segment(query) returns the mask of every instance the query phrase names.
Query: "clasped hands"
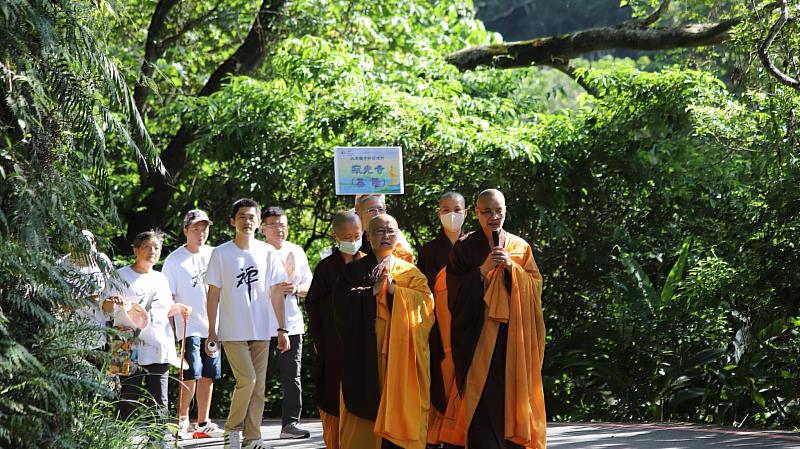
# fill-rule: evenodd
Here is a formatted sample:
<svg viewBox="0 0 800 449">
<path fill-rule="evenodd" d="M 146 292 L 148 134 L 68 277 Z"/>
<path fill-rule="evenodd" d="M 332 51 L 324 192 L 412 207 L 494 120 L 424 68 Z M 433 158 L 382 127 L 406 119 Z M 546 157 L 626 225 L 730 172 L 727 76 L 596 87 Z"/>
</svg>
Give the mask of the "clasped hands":
<svg viewBox="0 0 800 449">
<path fill-rule="evenodd" d="M 390 296 L 394 294 L 394 282 L 392 277 L 389 272 L 388 268 L 384 268 L 380 275 L 373 286 L 373 295 L 377 297 L 380 293 L 384 285 L 388 283 L 387 292 Z"/>
</svg>

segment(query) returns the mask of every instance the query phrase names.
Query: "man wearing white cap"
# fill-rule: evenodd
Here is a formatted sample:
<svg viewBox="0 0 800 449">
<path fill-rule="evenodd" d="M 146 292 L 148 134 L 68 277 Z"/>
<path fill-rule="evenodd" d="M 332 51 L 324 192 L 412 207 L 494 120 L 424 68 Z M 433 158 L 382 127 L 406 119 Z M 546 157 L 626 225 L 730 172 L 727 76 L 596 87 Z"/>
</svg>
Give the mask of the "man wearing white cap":
<svg viewBox="0 0 800 449">
<path fill-rule="evenodd" d="M 206 309 L 206 299 L 207 289 L 204 280 L 213 247 L 206 245 L 212 223 L 205 211 L 197 209 L 188 212 L 183 219 L 183 233 L 186 238 L 186 243 L 175 250 L 166 258 L 162 272 L 167 278 L 175 302 L 188 305 L 196 312 L 189 317 L 186 328 L 186 344 L 185 357 L 188 367 L 184 372 L 184 389 L 179 406 L 179 431 L 189 434 L 190 428 L 189 412 L 191 402 L 196 393 L 198 414 L 194 430 L 209 434 L 220 430 L 218 426 L 209 420 L 209 412 L 213 388 L 213 382 L 221 377 L 221 364 L 218 352 L 212 357 L 204 350 L 209 331 L 209 326 Z M 176 337 L 181 338 L 184 331 L 184 322 L 176 318 Z"/>
</svg>

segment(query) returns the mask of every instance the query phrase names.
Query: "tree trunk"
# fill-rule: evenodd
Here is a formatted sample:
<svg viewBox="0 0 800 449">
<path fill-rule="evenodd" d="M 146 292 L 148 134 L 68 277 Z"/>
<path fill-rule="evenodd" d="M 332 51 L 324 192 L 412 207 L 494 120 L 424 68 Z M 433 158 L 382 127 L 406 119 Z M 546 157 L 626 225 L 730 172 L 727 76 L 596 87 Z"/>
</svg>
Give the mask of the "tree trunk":
<svg viewBox="0 0 800 449">
<path fill-rule="evenodd" d="M 593 28 L 564 35 L 469 48 L 448 55 L 445 60 L 462 70 L 471 70 L 481 66 L 486 66 L 504 69 L 558 63 L 595 51 L 613 49 L 624 49 L 648 51 L 711 45 L 715 45 L 725 41 L 731 28 L 739 23 L 740 19 L 736 18 L 717 23 L 701 24 L 692 24 L 668 28 L 649 28 L 646 23 L 633 21 L 610 27 Z"/>
<path fill-rule="evenodd" d="M 125 254 L 130 252 L 130 243 L 137 234 L 148 229 L 163 226 L 176 189 L 175 185 L 189 164 L 187 157 L 187 148 L 196 138 L 196 129 L 193 125 L 184 123 L 161 154 L 161 159 L 167 174 L 163 175 L 155 172 L 141 173 L 140 184 L 142 190 L 151 189 L 143 201 L 141 210 L 127 217 L 128 228 L 126 238 L 115 241 L 118 248 Z M 262 63 L 266 55 L 266 44 L 280 15 L 279 11 L 283 6 L 286 0 L 263 0 L 249 33 L 239 48 L 215 70 L 197 96 L 209 96 L 224 86 L 226 77 L 251 73 Z"/>
</svg>

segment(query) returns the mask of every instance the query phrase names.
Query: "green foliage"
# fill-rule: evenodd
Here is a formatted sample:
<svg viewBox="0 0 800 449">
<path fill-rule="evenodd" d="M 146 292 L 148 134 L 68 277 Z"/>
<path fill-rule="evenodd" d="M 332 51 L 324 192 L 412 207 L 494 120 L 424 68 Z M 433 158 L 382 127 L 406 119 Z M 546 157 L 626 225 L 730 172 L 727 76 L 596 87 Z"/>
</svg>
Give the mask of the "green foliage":
<svg viewBox="0 0 800 449">
<path fill-rule="evenodd" d="M 110 225 L 109 198 L 97 186 L 105 181 L 105 162 L 111 133 L 125 145 L 127 156 L 158 166 L 152 159 L 152 144 L 134 108 L 126 83 L 110 59 L 99 48 L 83 20 L 88 12 L 87 5 L 63 1 L 39 2 L 16 0 L 0 4 L 0 136 L 0 346 L 0 445 L 4 447 L 119 447 L 130 442 L 131 426 L 122 426 L 114 422 L 110 400 L 114 398 L 98 367 L 102 364 L 104 354 L 79 348 L 97 329 L 75 325 L 71 312 L 90 303 L 71 288 L 62 258 L 65 253 L 86 254 L 89 249 L 79 230 L 83 227 L 98 230 Z M 92 432 L 75 432 L 91 422 Z"/>
<path fill-rule="evenodd" d="M 143 120 L 159 148 L 165 147 L 181 124 L 197 125 L 187 164 L 173 181 L 176 192 L 163 227 L 175 230 L 185 210 L 201 205 L 215 220 L 214 243 L 228 238 L 227 213 L 233 198 L 248 196 L 289 209 L 292 240 L 306 246 L 313 264 L 328 245 L 329 221 L 336 209 L 352 207 L 352 199 L 334 196 L 331 154 L 335 145 L 400 145 L 404 148 L 407 194 L 389 199 L 389 207 L 414 245 L 423 243 L 438 230 L 434 198 L 452 188 L 470 198 L 486 186 L 504 190 L 510 208 L 506 228 L 531 242 L 545 279 L 545 317 L 549 330 L 544 370 L 548 413 L 555 420 L 674 420 L 764 426 L 799 426 L 800 310 L 796 300 L 800 260 L 800 165 L 797 115 L 800 93 L 775 82 L 749 55 L 774 21 L 777 12 L 735 3 L 703 0 L 673 2 L 658 25 L 743 15 L 728 47 L 675 52 L 629 61 L 607 58 L 592 62 L 578 61 L 577 75 L 599 95 L 588 96 L 559 72 L 537 68 L 459 73 L 441 57 L 462 47 L 498 41 L 476 18 L 469 2 L 300 0 L 289 3 L 267 43 L 269 58 L 253 77 L 232 77 L 225 88 L 205 98 L 194 97 L 219 63 L 233 53 L 249 27 L 258 1 L 224 0 L 179 3 L 166 17 L 162 49 L 151 76 L 141 79 L 153 92 L 144 104 Z M 79 306 L 58 274 L 58 256 L 73 249 L 78 229 L 88 227 L 109 238 L 119 232 L 111 210 L 117 202 L 126 214 L 136 210 L 149 187 L 138 172 L 143 157 L 131 147 L 150 148 L 123 81 L 135 86 L 155 1 L 104 3 L 90 11 L 83 2 L 36 3 L 16 0 L 0 5 L 0 124 L 4 140 L 0 146 L 0 268 L 0 372 L 4 389 L 0 399 L 0 442 L 12 442 L 19 429 L 43 429 L 39 442 L 75 426 L 87 414 L 121 437 L 127 429 L 112 422 L 103 399 L 69 415 L 76 398 L 107 391 L 85 358 L 94 356 L 70 348 L 71 334 L 81 333 L 59 313 Z M 781 33 L 771 52 L 791 72 L 800 46 L 794 21 Z M 233 386 L 229 375 L 217 384 L 213 415 L 224 416 Z M 304 351 L 305 413 L 314 413 L 310 373 L 313 357 Z M 646 18 L 661 2 L 636 0 L 622 14 Z M 271 382 L 268 413 L 276 414 L 277 383 Z M 580 3 L 605 10 L 599 2 Z"/>
<path fill-rule="evenodd" d="M 369 56 L 323 39 L 308 37 L 286 41 L 274 56 L 270 81 L 239 78 L 218 94 L 194 103 L 192 118 L 209 133 L 194 147 L 215 165 L 214 171 L 230 174 L 219 203 L 240 192 L 326 217 L 340 204 L 332 192 L 331 148 L 335 145 L 402 145 L 407 162 L 407 194 L 389 205 L 418 244 L 436 230 L 430 198 L 452 187 L 471 197 L 486 185 L 502 188 L 512 206 L 508 226 L 541 247 L 540 264 L 548 275 L 548 323 L 553 331 L 547 359 L 549 409 L 555 419 L 687 419 L 722 423 L 737 421 L 752 411 L 759 425 L 792 422 L 793 411 L 779 415 L 768 409 L 796 410 L 790 402 L 763 403 L 742 401 L 755 390 L 730 392 L 718 374 L 733 352 L 733 338 L 742 314 L 752 313 L 729 303 L 733 311 L 711 319 L 721 302 L 712 294 L 686 304 L 682 284 L 694 250 L 702 253 L 723 247 L 727 257 L 737 258 L 734 238 L 718 235 L 723 228 L 735 234 L 743 230 L 735 218 L 744 201 L 754 160 L 728 147 L 745 139 L 772 139 L 757 131 L 764 116 L 738 104 L 719 80 L 705 72 L 669 69 L 654 73 L 641 72 L 630 64 L 610 64 L 604 69 L 585 69 L 578 71 L 601 95 L 570 113 L 552 114 L 537 111 L 541 104 L 509 101 L 520 81 L 542 72 L 535 69 L 499 73 L 488 71 L 460 74 L 428 57 L 404 55 L 426 69 L 413 78 L 387 79 Z M 318 242 L 325 219 L 312 224 L 305 213 L 296 215 L 295 238 Z M 746 297 L 760 290 L 755 280 L 746 286 Z M 720 406 L 731 396 L 738 398 L 728 408 Z M 210 177 L 202 183 L 219 186 L 219 179 Z"/>
</svg>

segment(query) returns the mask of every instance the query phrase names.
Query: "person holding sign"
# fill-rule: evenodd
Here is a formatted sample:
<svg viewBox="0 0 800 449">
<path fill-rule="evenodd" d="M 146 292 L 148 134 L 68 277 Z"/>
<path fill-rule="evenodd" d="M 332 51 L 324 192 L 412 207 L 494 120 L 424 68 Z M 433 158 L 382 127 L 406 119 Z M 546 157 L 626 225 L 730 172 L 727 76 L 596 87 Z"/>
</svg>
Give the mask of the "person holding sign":
<svg viewBox="0 0 800 449">
<path fill-rule="evenodd" d="M 383 213 L 370 219 L 367 233 L 373 252 L 349 264 L 338 282 L 334 298 L 334 312 L 336 327 L 342 343 L 342 362 L 340 424 L 340 445 L 341 449 L 424 448 L 426 443 L 427 414 L 430 407 L 429 335 L 434 320 L 433 299 L 425 276 L 413 265 L 393 255 L 397 242 L 398 227 L 395 219 Z"/>
<path fill-rule="evenodd" d="M 428 420 L 428 443 L 434 445 L 445 443 L 461 446 L 465 444 L 463 418 L 461 414 L 461 403 L 454 380 L 455 375 L 450 347 L 450 327 L 451 320 L 448 304 L 445 268 L 454 244 L 462 235 L 462 227 L 466 211 L 464 197 L 459 193 L 451 191 L 440 196 L 438 214 L 443 228 L 436 238 L 424 245 L 419 251 L 419 268 L 427 277 L 429 286 L 434 295 L 436 320 L 430 334 L 431 360 L 431 399 L 432 405 Z"/>
<path fill-rule="evenodd" d="M 503 230 L 506 213 L 505 198 L 499 190 L 489 189 L 479 193 L 475 210 L 481 229 L 456 242 L 447 265 L 448 306 L 452 316 L 451 341 L 457 387 L 463 399 L 464 419 L 467 431 L 466 444 L 470 448 L 493 449 L 521 448 L 544 449 L 546 438 L 545 410 L 541 372 L 544 353 L 545 333 L 541 302 L 542 278 L 533 257 L 531 247 L 522 239 Z"/>
<path fill-rule="evenodd" d="M 333 300 L 334 292 L 337 282 L 345 271 L 347 264 L 366 255 L 358 250 L 362 247 L 362 232 L 359 218 L 355 213 L 348 211 L 336 213 L 332 222 L 333 237 L 336 243 L 333 253 L 319 262 L 314 272 L 313 279 L 306 300 L 309 324 L 308 330 L 313 341 L 316 355 L 315 396 L 323 426 L 323 436 L 327 449 L 339 449 L 339 431 L 341 360 L 342 347 L 334 325 Z"/>
<path fill-rule="evenodd" d="M 288 335 L 290 343 L 290 350 L 277 353 L 281 386 L 283 394 L 281 438 L 306 438 L 310 436 L 309 431 L 298 428 L 302 409 L 301 364 L 303 337 L 305 331 L 302 314 L 299 304 L 300 298 L 305 297 L 312 280 L 312 273 L 305 253 L 302 247 L 286 240 L 288 235 L 288 220 L 285 212 L 281 207 L 267 207 L 262 214 L 262 231 L 268 244 L 274 248 L 287 273 L 288 281 L 277 285 L 284 297 L 284 304 L 286 316 L 286 328 L 279 326 L 274 311 L 270 309 L 270 337 L 269 359 L 275 361 L 278 334 L 282 332 Z"/>
</svg>

